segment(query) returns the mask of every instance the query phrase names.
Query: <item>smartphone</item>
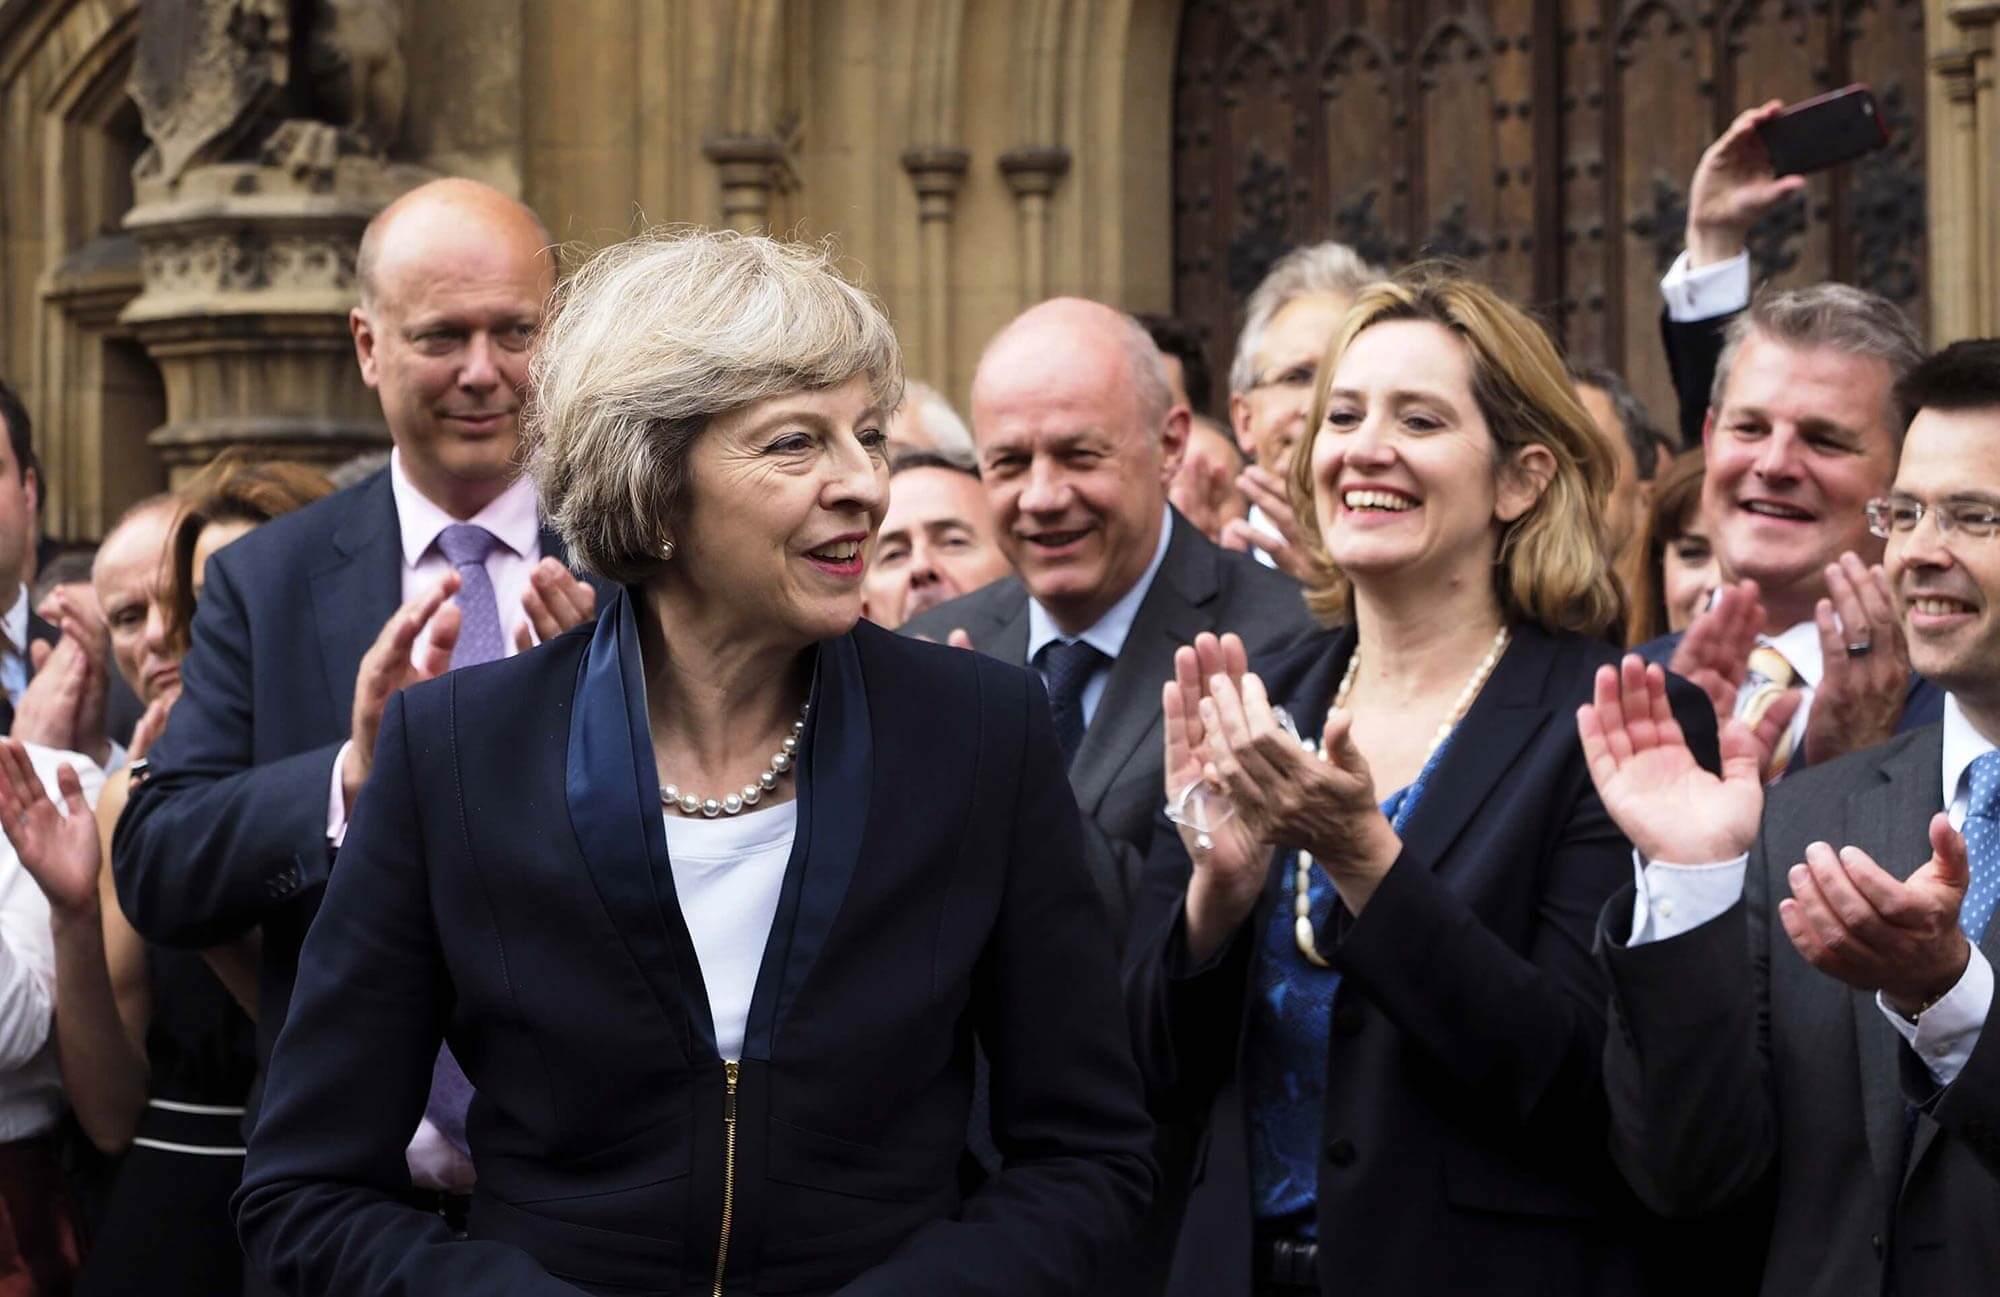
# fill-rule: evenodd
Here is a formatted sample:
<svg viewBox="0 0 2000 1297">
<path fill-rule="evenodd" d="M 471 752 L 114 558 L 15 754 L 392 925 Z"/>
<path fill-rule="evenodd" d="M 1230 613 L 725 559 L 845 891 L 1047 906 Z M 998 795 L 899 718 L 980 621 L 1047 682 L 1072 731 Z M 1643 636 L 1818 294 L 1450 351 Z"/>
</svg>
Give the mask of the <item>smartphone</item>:
<svg viewBox="0 0 2000 1297">
<path fill-rule="evenodd" d="M 1869 86 L 1857 83 L 1785 107 L 1780 113 L 1757 128 L 1778 176 L 1810 173 L 1858 158 L 1889 144 L 1889 133 Z"/>
</svg>

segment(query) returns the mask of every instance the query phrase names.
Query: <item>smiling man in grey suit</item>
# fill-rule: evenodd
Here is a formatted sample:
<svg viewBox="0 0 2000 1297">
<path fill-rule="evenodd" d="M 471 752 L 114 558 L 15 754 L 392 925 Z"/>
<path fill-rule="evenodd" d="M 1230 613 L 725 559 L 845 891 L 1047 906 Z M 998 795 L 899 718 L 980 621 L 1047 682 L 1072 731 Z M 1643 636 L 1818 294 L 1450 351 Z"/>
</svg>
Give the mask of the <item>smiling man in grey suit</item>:
<svg viewBox="0 0 2000 1297">
<path fill-rule="evenodd" d="M 985 349 L 974 377 L 971 411 L 980 471 L 1003 548 L 1016 574 L 913 619 L 904 630 L 941 641 L 949 638 L 1041 672 L 1091 843 L 1089 862 L 1111 914 L 1114 940 L 1122 946 L 1143 858 L 1162 799 L 1161 687 L 1173 674 L 1172 652 L 1202 631 L 1236 631 L 1255 653 L 1287 644 L 1313 629 L 1295 582 L 1210 542 L 1167 504 L 1167 490 L 1186 443 L 1190 412 L 1174 403 L 1158 349 L 1135 319 L 1100 303 L 1065 297 L 1036 305 L 1007 325 Z"/>
<path fill-rule="evenodd" d="M 1753 742 L 1739 721 L 1724 731 L 1722 779 L 1698 769 L 1675 728 L 1658 724 L 1663 683 L 1629 658 L 1621 681 L 1604 676 L 1579 725 L 1604 805 L 1640 852 L 1635 887 L 1614 898 L 1600 920 L 1599 947 L 1614 992 L 1606 1064 L 1615 1154 L 1642 1198 L 1668 1213 L 1700 1214 L 1768 1192 L 1775 1208 L 1760 1290 L 1771 1295 L 1992 1292 L 2000 1273 L 2000 1030 L 1989 1034 L 2000 926 L 1991 920 L 2000 891 L 2000 340 L 1956 344 L 1916 368 L 1900 390 L 1916 414 L 1890 495 L 1870 505 L 1915 670 L 1947 691 L 1941 721 L 1786 779 L 1765 795 Z"/>
</svg>

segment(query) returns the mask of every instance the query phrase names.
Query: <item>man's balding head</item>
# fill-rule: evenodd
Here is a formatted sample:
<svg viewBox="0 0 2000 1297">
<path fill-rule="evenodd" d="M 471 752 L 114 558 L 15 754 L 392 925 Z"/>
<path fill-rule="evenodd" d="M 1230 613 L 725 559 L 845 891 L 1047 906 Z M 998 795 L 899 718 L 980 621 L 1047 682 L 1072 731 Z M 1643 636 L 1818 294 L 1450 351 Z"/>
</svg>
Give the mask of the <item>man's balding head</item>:
<svg viewBox="0 0 2000 1297">
<path fill-rule="evenodd" d="M 178 684 L 178 660 L 165 646 L 163 637 L 149 633 L 155 612 L 166 600 L 171 535 L 180 505 L 171 494 L 151 496 L 130 507 L 105 535 L 92 562 L 91 583 L 108 628 L 114 664 L 134 693 L 148 704 Z"/>
<path fill-rule="evenodd" d="M 377 391 L 404 470 L 423 495 L 457 518 L 469 517 L 502 492 L 513 477 L 519 409 L 524 397 L 529 351 L 555 276 L 548 232 L 532 211 L 499 191 L 468 179 L 444 179 L 413 189 L 377 215 L 364 233 L 356 264 L 362 299 L 349 318 L 364 381 Z"/>
<path fill-rule="evenodd" d="M 984 350 L 972 386 L 973 429 L 986 488 L 1004 550 L 1032 594 L 1066 634 L 1088 629 L 1144 575 L 1158 547 L 1167 489 L 1187 439 L 1188 411 L 1174 403 L 1158 348 L 1134 318 L 1100 303 L 1061 297 L 1032 307 L 1005 327 Z"/>
</svg>

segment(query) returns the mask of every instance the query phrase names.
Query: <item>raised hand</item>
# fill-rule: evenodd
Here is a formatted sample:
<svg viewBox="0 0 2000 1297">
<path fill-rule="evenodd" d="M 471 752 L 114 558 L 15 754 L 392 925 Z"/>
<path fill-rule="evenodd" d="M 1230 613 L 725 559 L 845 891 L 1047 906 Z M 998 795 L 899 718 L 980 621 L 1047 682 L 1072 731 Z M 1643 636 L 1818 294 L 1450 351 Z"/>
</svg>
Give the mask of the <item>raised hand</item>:
<svg viewBox="0 0 2000 1297">
<path fill-rule="evenodd" d="M 1169 500 L 1190 523 L 1212 540 L 1219 541 L 1227 524 L 1246 515 L 1247 503 L 1237 490 L 1231 466 L 1208 455 L 1199 445 L 1191 444 L 1169 486 Z"/>
<path fill-rule="evenodd" d="M 1806 188 L 1804 176 L 1777 177 L 1757 127 L 1782 112 L 1783 102 L 1775 99 L 1739 114 L 1727 130 L 1704 151 L 1691 181 L 1686 229 L 1686 245 L 1691 267 L 1723 262 L 1745 250 L 1750 229 L 1775 205 Z"/>
<path fill-rule="evenodd" d="M 74 768 L 66 762 L 57 768 L 57 783 L 64 802 L 60 808 L 48 796 L 41 780 L 19 739 L 0 739 L 0 825 L 22 865 L 46 896 L 53 912 L 66 919 L 96 916 L 99 906 L 100 845 L 98 827 Z"/>
<path fill-rule="evenodd" d="M 1900 722 L 1909 684 L 1910 665 L 1907 646 L 1883 567 L 1868 567 L 1851 551 L 1824 569 L 1830 597 L 1819 600 L 1815 613 L 1824 664 L 1804 742 L 1807 760 L 1815 765 L 1889 740 Z"/>
<path fill-rule="evenodd" d="M 1204 776 L 1224 790 L 1249 835 L 1262 842 L 1309 851 L 1332 880 L 1350 910 L 1357 914 L 1400 852 L 1401 845 L 1379 807 L 1368 767 L 1350 738 L 1351 716 L 1339 710 L 1329 713 L 1322 736 L 1328 757 L 1322 760 L 1279 723 L 1259 677 L 1246 672 L 1236 678 L 1226 672 L 1209 675 L 1200 711 L 1207 740 Z"/>
<path fill-rule="evenodd" d="M 180 690 L 176 687 L 165 692 L 149 705 L 135 726 L 128 750 L 128 760 L 135 761 L 145 756 L 152 746 L 164 732 L 169 712 L 179 695 Z"/>
<path fill-rule="evenodd" d="M 1687 864 L 1725 861 L 1747 853 L 1754 841 L 1764 801 L 1760 751 L 1750 729 L 1734 717 L 1726 721 L 1721 732 L 1722 776 L 1711 774 L 1696 761 L 1667 701 L 1665 672 L 1629 654 L 1618 667 L 1601 666 L 1595 680 L 1594 700 L 1578 710 L 1578 729 L 1591 776 L 1606 810 L 1631 842 L 1648 859 Z"/>
<path fill-rule="evenodd" d="M 374 747 L 387 699 L 406 686 L 447 672 L 461 624 L 460 610 L 451 600 L 462 580 L 454 571 L 429 592 L 405 604 L 388 620 L 359 666 L 354 693 L 350 739 L 342 770 L 342 791 L 350 813 L 371 768 Z M 417 646 L 427 627 L 430 632 L 419 655 Z"/>
<path fill-rule="evenodd" d="M 44 747 L 73 751 L 77 750 L 77 717 L 89 680 L 90 668 L 82 646 L 69 636 L 64 636 L 45 654 L 18 701 L 10 733 L 16 738 Z"/>
<path fill-rule="evenodd" d="M 1748 677 L 1748 659 L 1765 624 L 1765 614 L 1755 581 L 1748 580 L 1720 588 L 1713 603 L 1688 626 L 1672 656 L 1669 669 L 1705 690 L 1715 710 L 1719 727 L 1734 716 L 1740 689 Z"/>
<path fill-rule="evenodd" d="M 1270 856 L 1270 847 L 1250 833 L 1219 784 L 1206 781 L 1209 741 L 1202 713 L 1207 677 L 1220 674 L 1239 679 L 1247 674 L 1247 654 L 1239 636 L 1204 633 L 1175 652 L 1175 677 L 1163 686 L 1162 699 L 1165 738 L 1163 791 L 1170 813 L 1185 813 L 1191 801 L 1202 801 L 1207 807 L 1205 831 L 1177 820 L 1179 834 L 1193 864 L 1186 906 L 1189 945 L 1197 959 L 1218 948 L 1255 908 Z"/>
<path fill-rule="evenodd" d="M 1788 876 L 1792 897 L 1779 901 L 1779 918 L 1796 949 L 1813 967 L 1857 989 L 1880 992 L 1890 1007 L 1909 1017 L 1956 985 L 1970 958 L 1970 944 L 1959 925 L 1959 912 L 1970 882 L 1965 843 L 1943 812 L 1933 816 L 1929 829 L 1932 858 L 1903 882 L 1879 867 L 1866 853 L 1852 846 L 1837 851 L 1821 841 L 1808 846 L 1805 861 L 1793 866 Z"/>
<path fill-rule="evenodd" d="M 1275 536 L 1254 526 L 1246 519 L 1225 523 L 1220 544 L 1242 552 L 1253 547 L 1269 555 L 1278 568 L 1303 583 L 1313 577 L 1314 566 L 1307 550 L 1303 533 L 1282 482 L 1267 470 L 1253 463 L 1237 477 L 1237 485 L 1250 502 L 1258 507 L 1276 532 Z"/>
<path fill-rule="evenodd" d="M 545 642 L 596 616 L 596 591 L 553 557 L 543 557 L 533 569 L 521 596 L 526 619 L 518 626 L 515 636 L 515 648 L 523 652 L 535 642 Z"/>
</svg>

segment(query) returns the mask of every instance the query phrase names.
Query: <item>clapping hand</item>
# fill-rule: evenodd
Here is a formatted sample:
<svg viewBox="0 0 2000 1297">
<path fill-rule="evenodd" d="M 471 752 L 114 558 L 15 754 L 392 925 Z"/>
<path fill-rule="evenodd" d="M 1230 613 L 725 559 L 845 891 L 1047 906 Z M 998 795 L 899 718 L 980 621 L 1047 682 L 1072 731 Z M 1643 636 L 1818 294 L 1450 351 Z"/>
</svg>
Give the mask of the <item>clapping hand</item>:
<svg viewBox="0 0 2000 1297">
<path fill-rule="evenodd" d="M 1193 525 L 1212 540 L 1220 540 L 1227 524 L 1245 517 L 1247 504 L 1235 485 L 1235 476 L 1230 464 L 1210 456 L 1199 443 L 1191 443 L 1169 485 L 1169 501 Z"/>
<path fill-rule="evenodd" d="M 1727 719 L 1721 730 L 1722 776 L 1711 774 L 1696 761 L 1667 699 L 1665 672 L 1628 654 L 1620 666 L 1598 668 L 1593 701 L 1578 709 L 1577 724 L 1590 774 L 1607 812 L 1646 859 L 1688 864 L 1726 861 L 1747 853 L 1755 838 L 1764 801 L 1760 751 L 1753 732 L 1738 719 Z"/>
<path fill-rule="evenodd" d="M 53 648 L 38 643 L 30 647 L 30 656 L 37 670 L 18 702 L 11 732 L 14 737 L 43 746 L 80 752 L 102 765 L 110 759 L 110 746 L 104 727 L 109 685 L 109 633 L 94 599 L 72 599 L 66 591 L 58 590 L 55 599 L 60 612 L 60 638 Z"/>
<path fill-rule="evenodd" d="M 1970 944 L 1959 924 L 1959 913 L 1970 881 L 1965 843 L 1943 812 L 1933 816 L 1929 829 L 1932 858 L 1903 882 L 1882 869 L 1864 852 L 1852 846 L 1837 851 L 1821 841 L 1809 845 L 1804 862 L 1794 865 L 1787 876 L 1793 896 L 1778 902 L 1779 919 L 1797 950 L 1813 967 L 1857 989 L 1880 992 L 1888 1006 L 1909 1017 L 1956 985 L 1970 958 Z"/>
<path fill-rule="evenodd" d="M 1246 519 L 1233 520 L 1224 525 L 1220 542 L 1224 547 L 1243 552 L 1253 547 L 1266 553 L 1280 570 L 1303 583 L 1313 578 L 1314 568 L 1301 529 L 1283 485 L 1277 476 L 1261 466 L 1252 464 L 1237 477 L 1237 485 L 1250 502 L 1259 508 L 1276 531 L 1275 535 L 1255 527 Z"/>
<path fill-rule="evenodd" d="M 1884 570 L 1866 565 L 1850 551 L 1825 569 L 1829 595 L 1818 602 L 1815 615 L 1824 665 L 1804 743 L 1807 760 L 1815 765 L 1889 740 L 1901 719 L 1909 684 L 1910 665 L 1907 646 Z"/>
<path fill-rule="evenodd" d="M 0 825 L 22 865 L 47 897 L 53 914 L 62 919 L 95 919 L 99 905 L 100 840 L 98 828 L 74 767 L 66 762 L 57 768 L 57 781 L 64 805 L 60 808 L 48 797 L 42 781 L 19 739 L 0 739 Z"/>
<path fill-rule="evenodd" d="M 443 675 L 448 670 L 463 618 L 453 598 L 462 581 L 454 571 L 427 593 L 403 605 L 384 626 L 359 666 L 355 687 L 350 736 L 342 770 L 342 794 L 350 812 L 372 767 L 372 758 L 384 708 L 392 695 L 409 684 Z M 428 626 L 429 634 L 419 655 L 417 643 Z"/>
<path fill-rule="evenodd" d="M 531 571 L 522 595 L 522 603 L 526 618 L 517 628 L 515 642 L 516 651 L 524 651 L 536 642 L 545 642 L 593 618 L 596 612 L 596 591 L 553 557 L 543 557 Z"/>
<path fill-rule="evenodd" d="M 1734 718 L 1740 692 L 1748 677 L 1750 656 L 1765 625 L 1766 616 L 1755 581 L 1747 579 L 1735 585 L 1721 587 L 1712 605 L 1690 624 L 1672 655 L 1669 669 L 1703 689 L 1709 697 L 1717 718 L 1718 730 L 1726 729 Z M 1752 733 L 1758 745 L 1760 769 L 1768 767 L 1779 740 L 1803 702 L 1803 693 L 1794 687 L 1767 708 Z"/>
</svg>

